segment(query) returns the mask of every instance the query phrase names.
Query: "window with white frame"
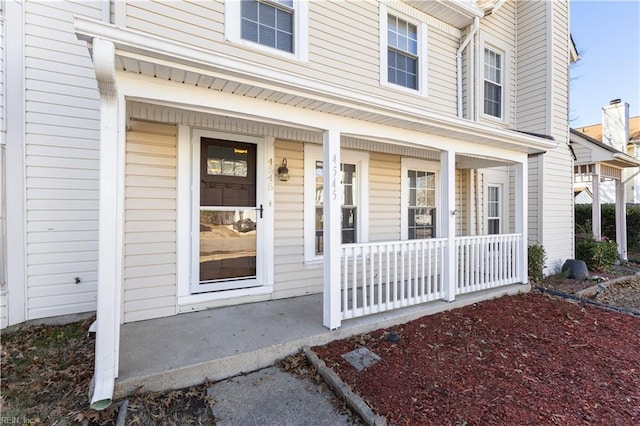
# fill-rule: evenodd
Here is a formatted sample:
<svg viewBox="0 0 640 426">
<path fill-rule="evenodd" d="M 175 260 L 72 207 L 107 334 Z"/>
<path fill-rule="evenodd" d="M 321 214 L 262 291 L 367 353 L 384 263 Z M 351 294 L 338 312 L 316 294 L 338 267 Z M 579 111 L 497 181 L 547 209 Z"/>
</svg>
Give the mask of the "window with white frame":
<svg viewBox="0 0 640 426">
<path fill-rule="evenodd" d="M 402 158 L 401 163 L 402 182 L 401 191 L 401 240 L 432 238 L 437 237 L 438 221 L 437 215 L 438 195 L 438 173 L 439 165 L 433 162 L 414 158 Z"/>
<path fill-rule="evenodd" d="M 426 61 L 426 43 L 423 39 L 426 33 L 426 26 L 395 11 L 389 12 L 385 4 L 381 4 L 380 8 L 381 70 L 381 84 L 421 93 L 426 95 L 426 71 L 421 65 Z"/>
<path fill-rule="evenodd" d="M 492 49 L 485 47 L 484 52 L 484 114 L 499 118 L 503 118 L 503 98 L 504 92 L 503 88 L 504 70 L 504 60 L 502 54 Z"/>
<path fill-rule="evenodd" d="M 302 60 L 308 60 L 308 6 L 306 1 L 286 0 L 242 0 L 225 2 L 225 33 L 228 40 L 249 46 Z"/>
<path fill-rule="evenodd" d="M 502 209 L 501 202 L 501 187 L 497 185 L 489 185 L 487 188 L 487 234 L 499 234 L 501 231 L 501 213 Z"/>
<path fill-rule="evenodd" d="M 342 244 L 366 241 L 368 232 L 367 225 L 365 199 L 368 170 L 368 153 L 351 151 L 341 153 L 341 225 Z M 305 183 L 304 187 L 305 199 L 305 257 L 306 261 L 320 258 L 323 254 L 324 230 L 323 204 L 324 198 L 324 184 L 322 150 L 320 146 L 306 145 L 305 150 Z"/>
<path fill-rule="evenodd" d="M 407 239 L 417 239 L 432 238 L 436 237 L 436 177 L 434 172 L 419 170 L 408 170 L 406 175 L 408 190 L 407 221 Z"/>
</svg>

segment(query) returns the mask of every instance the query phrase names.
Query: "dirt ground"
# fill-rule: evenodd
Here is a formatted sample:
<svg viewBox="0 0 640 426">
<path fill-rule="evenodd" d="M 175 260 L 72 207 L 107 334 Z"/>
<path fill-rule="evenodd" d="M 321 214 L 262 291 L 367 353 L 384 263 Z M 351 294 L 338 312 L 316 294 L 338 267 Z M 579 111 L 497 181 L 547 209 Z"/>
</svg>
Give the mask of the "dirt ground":
<svg viewBox="0 0 640 426">
<path fill-rule="evenodd" d="M 539 294 L 507 297 L 424 318 L 402 326 L 332 343 L 316 349 L 323 359 L 380 414 L 387 416 L 392 424 L 626 424 L 640 424 L 640 374 L 637 351 L 640 346 L 640 318 Z M 88 409 L 88 392 L 93 366 L 94 337 L 87 334 L 90 320 L 62 326 L 31 326 L 1 335 L 1 370 L 0 414 L 15 422 L 50 425 L 113 424 L 118 414 L 118 405 L 100 412 Z M 127 425 L 215 425 L 210 408 L 215 402 L 206 397 L 206 384 L 174 391 L 133 395 L 128 400 Z M 639 299 L 638 279 L 634 278 L 609 287 L 597 298 L 598 302 L 640 310 L 640 305 L 627 302 Z M 340 358 L 342 354 L 358 346 L 366 346 L 383 358 L 382 362 L 358 374 Z M 557 275 L 548 279 L 542 286 L 573 293 L 590 286 L 595 282 L 563 279 Z M 296 373 L 316 376 L 299 357 L 286 359 L 279 366 Z M 385 338 L 392 331 L 402 336 L 399 343 L 390 342 Z M 608 274 L 606 284 L 629 272 Z"/>
</svg>

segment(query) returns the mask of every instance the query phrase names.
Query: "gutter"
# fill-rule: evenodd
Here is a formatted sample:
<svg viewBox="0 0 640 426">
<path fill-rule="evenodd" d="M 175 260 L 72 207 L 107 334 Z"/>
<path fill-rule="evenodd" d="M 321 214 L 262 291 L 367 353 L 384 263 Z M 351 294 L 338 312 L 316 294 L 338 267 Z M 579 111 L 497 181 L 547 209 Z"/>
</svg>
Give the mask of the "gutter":
<svg viewBox="0 0 640 426">
<path fill-rule="evenodd" d="M 473 22 L 471 29 L 461 44 L 456 53 L 457 69 L 457 108 L 458 118 L 462 118 L 463 113 L 462 108 L 462 53 L 469 43 L 474 35 L 478 32 L 479 28 L 479 17 L 475 16 Z"/>
<path fill-rule="evenodd" d="M 117 304 L 114 248 L 116 244 L 116 237 L 114 233 L 116 221 L 111 200 L 106 197 L 114 193 L 115 184 L 110 177 L 109 173 L 116 161 L 115 149 L 118 131 L 117 127 L 118 105 L 115 64 L 115 47 L 113 43 L 99 38 L 93 38 L 92 55 L 100 96 L 100 152 L 99 249 L 96 333 L 94 375 L 91 384 L 90 395 L 90 405 L 92 409 L 101 410 L 111 406 L 117 372 L 117 360 L 118 346 L 117 333 L 119 324 L 115 309 Z"/>
</svg>

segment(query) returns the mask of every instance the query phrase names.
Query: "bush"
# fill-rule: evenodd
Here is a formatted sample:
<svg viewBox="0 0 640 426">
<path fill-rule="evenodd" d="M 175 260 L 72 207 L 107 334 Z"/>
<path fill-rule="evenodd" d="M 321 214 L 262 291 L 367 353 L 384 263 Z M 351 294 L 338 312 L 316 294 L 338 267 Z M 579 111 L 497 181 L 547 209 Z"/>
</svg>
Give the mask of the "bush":
<svg viewBox="0 0 640 426">
<path fill-rule="evenodd" d="M 627 222 L 627 245 L 629 250 L 640 250 L 640 205 L 636 204 L 628 204 L 626 208 Z M 575 230 L 576 234 L 585 234 L 592 235 L 592 214 L 591 212 L 592 206 L 587 204 L 575 204 Z M 607 237 L 612 240 L 616 241 L 615 216 L 615 204 L 603 204 L 601 207 L 601 212 L 602 224 L 601 222 L 602 235 Z"/>
<path fill-rule="evenodd" d="M 528 275 L 530 279 L 537 283 L 541 282 L 544 277 L 543 271 L 546 260 L 546 252 L 543 246 L 536 244 L 528 247 Z"/>
<path fill-rule="evenodd" d="M 607 271 L 617 260 L 618 256 L 616 243 L 612 241 L 596 241 L 591 239 L 589 240 L 579 241 L 576 245 L 576 258 L 585 261 L 589 269 L 596 271 Z"/>
</svg>

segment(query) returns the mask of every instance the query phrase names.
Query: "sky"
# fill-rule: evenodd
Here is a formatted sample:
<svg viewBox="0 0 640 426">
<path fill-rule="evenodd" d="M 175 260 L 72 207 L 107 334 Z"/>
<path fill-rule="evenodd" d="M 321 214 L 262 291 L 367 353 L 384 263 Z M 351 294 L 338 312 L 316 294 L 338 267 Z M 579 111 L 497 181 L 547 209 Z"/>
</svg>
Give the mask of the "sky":
<svg viewBox="0 0 640 426">
<path fill-rule="evenodd" d="M 581 59 L 570 67 L 570 127 L 575 128 L 602 122 L 601 108 L 606 105 L 613 99 L 620 99 L 630 105 L 630 117 L 640 116 L 640 0 L 628 0 L 624 1 L 614 0 L 570 0 L 571 33 Z"/>
</svg>

